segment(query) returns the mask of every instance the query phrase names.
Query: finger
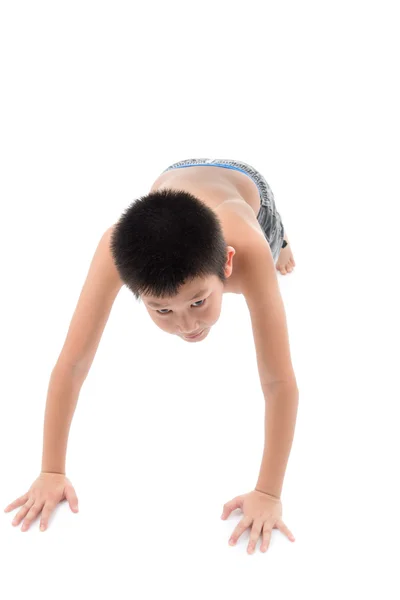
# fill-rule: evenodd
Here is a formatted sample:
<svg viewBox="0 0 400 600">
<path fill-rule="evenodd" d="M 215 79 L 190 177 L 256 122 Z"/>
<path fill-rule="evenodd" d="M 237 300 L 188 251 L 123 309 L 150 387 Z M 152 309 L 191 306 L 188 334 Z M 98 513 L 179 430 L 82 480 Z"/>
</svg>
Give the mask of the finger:
<svg viewBox="0 0 400 600">
<path fill-rule="evenodd" d="M 243 533 L 251 524 L 253 520 L 253 518 L 249 516 L 245 516 L 239 523 L 234 530 L 229 541 L 229 545 L 234 545 L 237 541 L 238 539 Z"/>
<path fill-rule="evenodd" d="M 28 492 L 14 501 L 10 504 L 4 509 L 4 512 L 9 512 L 9 511 L 22 505 L 26 502 L 29 497 L 29 492 Z"/>
<path fill-rule="evenodd" d="M 34 503 L 34 498 L 30 498 L 15 516 L 12 522 L 12 525 L 17 526 L 18 526 L 21 521 L 25 516 L 31 507 Z"/>
<path fill-rule="evenodd" d="M 73 487 L 71 486 L 66 486 L 65 491 L 66 498 L 69 504 L 71 510 L 75 512 L 78 512 L 79 508 L 78 507 L 78 499 L 75 491 Z"/>
<path fill-rule="evenodd" d="M 250 538 L 247 551 L 249 552 L 247 553 L 253 553 L 255 549 L 258 540 L 260 536 L 261 530 L 263 525 L 263 521 L 261 520 L 254 520 L 250 535 Z"/>
<path fill-rule="evenodd" d="M 242 503 L 242 499 L 241 496 L 238 496 L 233 499 L 225 504 L 224 503 L 223 510 L 221 517 L 222 519 L 226 519 L 231 513 L 234 510 L 241 507 Z"/>
<path fill-rule="evenodd" d="M 263 552 L 267 551 L 270 544 L 272 529 L 271 525 L 267 522 L 264 522 L 263 529 L 262 537 L 262 541 L 260 550 Z"/>
<path fill-rule="evenodd" d="M 295 541 L 294 535 L 292 533 L 289 529 L 283 522 L 282 520 L 278 520 L 276 523 L 275 527 L 279 529 L 282 533 L 286 534 L 288 538 L 292 541 Z"/>
<path fill-rule="evenodd" d="M 47 529 L 48 525 L 49 518 L 56 505 L 56 504 L 50 502 L 46 502 L 43 508 L 41 516 L 40 526 L 40 530 L 43 531 Z"/>
<path fill-rule="evenodd" d="M 28 530 L 32 522 L 37 516 L 38 514 L 41 510 L 43 506 L 44 502 L 43 500 L 39 500 L 34 503 L 34 504 L 30 509 L 23 522 L 21 529 L 21 531 L 25 531 Z"/>
</svg>

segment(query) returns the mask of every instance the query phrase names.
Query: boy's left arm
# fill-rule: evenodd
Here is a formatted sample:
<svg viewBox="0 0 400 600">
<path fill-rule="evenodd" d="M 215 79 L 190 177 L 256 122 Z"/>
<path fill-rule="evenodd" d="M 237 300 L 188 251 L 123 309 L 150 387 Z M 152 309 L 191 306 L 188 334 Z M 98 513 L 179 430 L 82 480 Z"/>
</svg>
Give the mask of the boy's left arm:
<svg viewBox="0 0 400 600">
<path fill-rule="evenodd" d="M 256 352 L 258 370 L 265 401 L 265 441 L 261 467 L 257 482 L 256 489 L 280 498 L 287 464 L 293 440 L 297 413 L 299 393 L 291 359 L 288 331 L 285 311 L 279 287 L 276 269 L 269 246 L 262 241 L 253 243 L 246 254 L 242 283 L 243 294 L 249 309 Z"/>
<path fill-rule="evenodd" d="M 245 514 L 232 535 L 233 544 L 254 519 L 249 546 L 249 552 L 253 549 L 261 532 L 260 519 L 255 516 L 263 511 L 265 516 L 262 549 L 269 545 L 269 537 L 274 526 L 278 528 L 294 542 L 294 537 L 281 520 L 281 503 L 280 498 L 287 464 L 293 440 L 297 413 L 299 393 L 290 355 L 289 339 L 285 312 L 277 278 L 277 272 L 270 249 L 266 241 L 256 239 L 251 243 L 242 259 L 242 291 L 249 309 L 256 351 L 258 371 L 265 400 L 265 437 L 263 454 L 259 475 L 254 491 L 244 496 L 238 496 L 224 506 L 222 518 L 226 518 L 233 509 L 241 507 Z"/>
</svg>

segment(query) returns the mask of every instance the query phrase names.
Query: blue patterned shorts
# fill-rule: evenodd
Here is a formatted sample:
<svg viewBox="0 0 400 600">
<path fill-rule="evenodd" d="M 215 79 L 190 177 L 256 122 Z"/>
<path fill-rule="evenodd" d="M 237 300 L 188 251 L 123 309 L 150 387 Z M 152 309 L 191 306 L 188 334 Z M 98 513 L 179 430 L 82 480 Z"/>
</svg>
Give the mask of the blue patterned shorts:
<svg viewBox="0 0 400 600">
<path fill-rule="evenodd" d="M 262 229 L 271 249 L 272 254 L 275 264 L 279 256 L 284 236 L 284 229 L 281 217 L 276 208 L 273 193 L 266 180 L 255 168 L 244 162 L 235 160 L 219 159 L 196 158 L 194 159 L 188 159 L 177 162 L 167 168 L 163 173 L 169 170 L 193 166 L 214 166 L 237 170 L 242 172 L 251 178 L 257 186 L 259 191 L 261 203 L 257 219 Z"/>
</svg>

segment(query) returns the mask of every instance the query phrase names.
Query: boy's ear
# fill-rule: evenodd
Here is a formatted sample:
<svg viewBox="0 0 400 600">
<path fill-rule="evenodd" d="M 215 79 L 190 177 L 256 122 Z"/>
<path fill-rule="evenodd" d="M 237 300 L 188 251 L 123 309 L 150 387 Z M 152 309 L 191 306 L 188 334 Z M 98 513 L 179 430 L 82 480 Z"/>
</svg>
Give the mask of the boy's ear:
<svg viewBox="0 0 400 600">
<path fill-rule="evenodd" d="M 227 246 L 227 260 L 225 266 L 225 273 L 228 278 L 231 274 L 233 269 L 233 256 L 234 256 L 236 252 L 235 248 L 231 246 Z"/>
</svg>

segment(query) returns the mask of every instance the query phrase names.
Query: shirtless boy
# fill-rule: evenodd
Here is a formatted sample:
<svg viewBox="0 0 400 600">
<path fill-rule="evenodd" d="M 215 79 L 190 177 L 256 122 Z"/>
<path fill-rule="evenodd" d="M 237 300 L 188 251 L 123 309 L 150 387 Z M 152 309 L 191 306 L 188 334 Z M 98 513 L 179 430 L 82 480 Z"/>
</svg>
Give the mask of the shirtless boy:
<svg viewBox="0 0 400 600">
<path fill-rule="evenodd" d="M 250 312 L 259 376 L 265 400 L 265 444 L 258 479 L 252 491 L 235 497 L 224 505 L 221 518 L 225 519 L 238 507 L 244 515 L 228 542 L 233 546 L 247 528 L 251 528 L 248 552 L 253 553 L 260 536 L 262 552 L 267 550 L 273 528 L 277 528 L 293 542 L 294 536 L 282 520 L 281 490 L 294 435 L 299 393 L 291 359 L 286 318 L 277 278 L 277 270 L 284 274 L 291 272 L 295 263 L 270 187 L 262 175 L 250 165 L 241 161 L 224 159 L 187 159 L 171 165 L 154 182 L 149 193 L 132 203 L 117 222 L 104 232 L 96 249 L 61 351 L 51 375 L 46 404 L 41 472 L 28 491 L 5 508 L 5 512 L 21 507 L 11 524 L 18 525 L 23 520 L 21 530 L 25 532 L 40 512 L 41 531 L 47 529 L 49 516 L 59 502 L 66 499 L 74 512 L 78 512 L 78 497 L 65 471 L 66 453 L 69 430 L 81 388 L 89 372 L 114 301 L 123 284 L 144 303 L 151 319 L 160 329 L 189 343 L 205 340 L 220 315 L 223 292 L 243 294 Z"/>
</svg>

